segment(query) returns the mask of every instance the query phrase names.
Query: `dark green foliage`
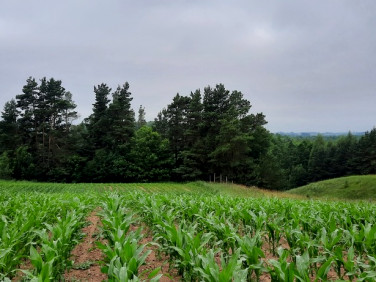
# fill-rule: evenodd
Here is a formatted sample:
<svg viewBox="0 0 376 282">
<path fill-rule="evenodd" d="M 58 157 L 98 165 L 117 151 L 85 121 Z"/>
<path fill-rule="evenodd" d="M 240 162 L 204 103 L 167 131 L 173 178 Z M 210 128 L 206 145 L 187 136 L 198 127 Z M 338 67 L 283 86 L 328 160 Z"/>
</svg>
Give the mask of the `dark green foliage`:
<svg viewBox="0 0 376 282">
<path fill-rule="evenodd" d="M 204 163 L 205 155 L 205 150 L 203 138 L 204 134 L 202 129 L 203 123 L 202 110 L 203 112 L 203 106 L 201 102 L 202 97 L 201 96 L 200 90 L 196 90 L 195 92 L 190 94 L 189 104 L 187 108 L 186 119 L 186 123 L 184 127 L 184 131 L 185 147 L 182 151 L 181 154 L 183 160 L 181 165 L 179 167 L 175 168 L 175 172 L 184 180 L 194 180 L 201 179 L 203 176 Z"/>
<path fill-rule="evenodd" d="M 35 78 L 27 78 L 26 84 L 22 90 L 22 94 L 16 95 L 16 101 L 12 100 L 5 104 L 0 125 L 0 153 L 7 153 L 3 155 L 2 164 L 8 157 L 9 163 L 6 167 L 8 172 L 6 174 L 18 179 L 35 179 L 48 180 L 51 173 L 59 168 L 64 159 L 70 152 L 67 148 L 67 141 L 72 121 L 77 117 L 77 113 L 73 111 L 76 106 L 72 100 L 72 95 L 63 88 L 61 81 L 52 78 L 48 80 L 45 78 L 41 79 L 39 86 Z"/>
<path fill-rule="evenodd" d="M 16 96 L 17 103 L 17 107 L 19 110 L 19 120 L 18 118 L 19 133 L 21 140 L 22 144 L 29 145 L 33 145 L 33 140 L 37 142 L 37 120 L 33 117 L 35 117 L 35 111 L 37 106 L 38 84 L 35 79 L 31 77 L 27 79 L 27 84 L 24 86 L 22 91 L 23 93 Z"/>
<path fill-rule="evenodd" d="M 376 173 L 376 128 L 359 138 L 350 133 L 346 136 L 327 138 L 320 135 L 314 138 L 290 137 L 270 134 L 265 128 L 266 120 L 262 113 L 251 113 L 251 104 L 239 90 L 229 91 L 221 84 L 192 92 L 187 96 L 177 94 L 169 105 L 159 113 L 154 122 L 146 123 L 144 107 L 139 106 L 137 121 L 131 105 L 132 98 L 128 83 L 118 86 L 114 92 L 105 82 L 94 87 L 95 101 L 91 115 L 78 125 L 71 125 L 77 117 L 76 106 L 72 99 L 72 94 L 63 87 L 60 80 L 42 78 L 39 83 L 31 76 L 16 99 L 5 103 L 0 122 L 0 178 L 8 178 L 63 182 L 140 182 L 170 180 L 184 181 L 197 180 L 219 180 L 259 186 L 265 188 L 283 190 L 303 185 L 309 182 L 348 175 Z"/>
<path fill-rule="evenodd" d="M 83 127 L 75 138 L 79 139 L 88 136 L 87 144 L 82 143 L 80 156 L 89 159 L 81 175 L 84 178 L 77 181 L 88 180 L 98 182 L 114 182 L 129 181 L 132 179 L 130 171 L 132 165 L 130 160 L 131 140 L 134 135 L 135 125 L 134 111 L 130 108 L 132 99 L 129 90 L 129 85 L 127 82 L 122 86 L 118 86 L 116 90 L 112 95 L 112 101 L 107 98 L 112 89 L 103 83 L 94 88 L 96 102 L 93 105 L 93 113 L 86 121 L 86 125 L 80 125 Z"/>
<path fill-rule="evenodd" d="M 356 157 L 355 162 L 357 166 L 358 170 L 360 174 L 376 174 L 376 128 L 373 128 L 370 132 L 366 132 L 365 135 L 360 138 L 357 148 L 357 152 L 355 154 Z"/>
<path fill-rule="evenodd" d="M 4 107 L 4 111 L 1 114 L 2 119 L 0 122 L 0 152 L 4 152 L 8 150 L 15 150 L 20 143 L 20 139 L 18 133 L 18 128 L 17 119 L 19 115 L 19 111 L 17 109 L 17 105 L 14 99 L 6 103 Z"/>
<path fill-rule="evenodd" d="M 327 168 L 326 164 L 327 155 L 327 151 L 325 147 L 325 142 L 321 135 L 319 135 L 313 143 L 313 146 L 310 155 L 308 165 L 308 171 L 310 175 L 310 180 L 313 182 L 321 179 L 326 177 L 327 175 Z"/>
<path fill-rule="evenodd" d="M 34 165 L 32 156 L 28 149 L 30 149 L 28 147 L 23 145 L 16 149 L 13 161 L 13 177 L 16 179 L 22 179 L 29 180 L 34 178 L 35 170 L 35 165 Z"/>
<path fill-rule="evenodd" d="M 129 144 L 133 135 L 134 135 L 135 125 L 134 111 L 131 108 L 131 100 L 132 102 L 131 93 L 127 90 L 129 90 L 129 84 L 126 82 L 122 87 L 118 86 L 117 90 L 113 94 L 113 101 L 109 106 L 107 115 L 109 123 L 109 127 L 104 129 L 107 129 L 108 141 L 111 150 L 115 150 L 124 145 Z"/>
<path fill-rule="evenodd" d="M 12 178 L 13 168 L 12 160 L 7 151 L 4 151 L 0 156 L 0 179 L 10 179 Z"/>
<path fill-rule="evenodd" d="M 94 150 L 106 147 L 108 147 L 107 131 L 110 123 L 108 117 L 107 113 L 109 100 L 108 96 L 112 90 L 106 84 L 102 83 L 96 87 L 94 86 L 95 99 L 95 103 L 93 105 L 93 113 L 87 120 L 88 129 L 90 141 L 89 144 L 93 147 L 90 149 Z"/>
<path fill-rule="evenodd" d="M 172 159 L 169 153 L 168 140 L 161 137 L 160 134 L 154 131 L 149 126 L 143 126 L 137 131 L 133 140 L 133 145 L 131 151 L 132 169 L 133 181 L 141 182 L 156 181 L 168 180 L 170 176 L 170 172 L 172 165 Z"/>
<path fill-rule="evenodd" d="M 304 185 L 311 182 L 344 176 L 360 174 L 372 174 L 376 173 L 375 165 L 376 161 L 375 147 L 376 141 L 376 130 L 374 129 L 359 138 L 356 137 L 350 133 L 345 136 L 341 136 L 334 138 L 325 138 L 319 135 L 313 139 L 309 138 L 303 139 L 277 135 L 273 135 L 273 145 L 269 150 L 270 154 L 274 156 L 274 162 L 278 164 L 274 167 L 274 171 L 279 171 L 279 178 L 283 185 L 277 184 L 276 186 L 272 185 L 271 188 L 278 189 L 288 189 Z"/>
<path fill-rule="evenodd" d="M 146 120 L 145 119 L 145 108 L 140 105 L 138 112 L 138 117 L 136 125 L 136 129 L 138 129 L 147 124 Z"/>
<path fill-rule="evenodd" d="M 260 114 L 248 114 L 251 107 L 249 100 L 244 99 L 242 92 L 236 91 L 230 93 L 221 83 L 214 88 L 205 87 L 203 98 L 199 89 L 187 96 L 176 95 L 170 105 L 160 113 L 155 121 L 155 129 L 163 136 L 169 139 L 171 152 L 174 157 L 174 171 L 173 179 L 180 180 L 193 180 L 202 179 L 207 180 L 212 174 L 222 175 L 234 181 L 249 184 L 256 184 L 260 182 L 261 174 L 254 172 L 260 161 L 261 157 L 266 154 L 270 137 L 268 131 L 263 127 L 266 123 L 264 115 Z"/>
</svg>

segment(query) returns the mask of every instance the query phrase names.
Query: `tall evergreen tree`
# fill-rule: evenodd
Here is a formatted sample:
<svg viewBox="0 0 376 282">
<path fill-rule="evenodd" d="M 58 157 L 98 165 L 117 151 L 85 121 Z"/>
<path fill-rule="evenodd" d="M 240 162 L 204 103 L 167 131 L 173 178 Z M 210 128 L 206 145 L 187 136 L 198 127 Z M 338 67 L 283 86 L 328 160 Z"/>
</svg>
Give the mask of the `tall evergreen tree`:
<svg viewBox="0 0 376 282">
<path fill-rule="evenodd" d="M 66 92 L 60 80 L 42 78 L 39 86 L 35 79 L 30 77 L 23 88 L 23 94 L 17 95 L 17 109 L 20 114 L 17 121 L 18 129 L 18 135 L 20 136 L 22 147 L 17 151 L 19 156 L 26 156 L 28 152 L 35 163 L 37 175 L 33 175 L 38 179 L 44 179 L 50 175 L 54 174 L 54 169 L 56 169 L 67 154 L 66 147 L 67 132 L 70 126 L 69 118 L 73 118 L 77 113 L 73 111 L 76 106 L 73 102 L 71 94 Z M 21 176 L 26 174 L 22 172 Z"/>
<path fill-rule="evenodd" d="M 20 117 L 18 120 L 19 128 L 19 133 L 22 140 L 22 143 L 35 149 L 38 142 L 37 121 L 35 118 L 35 111 L 37 103 L 38 93 L 38 84 L 34 78 L 30 77 L 26 80 L 27 84 L 23 87 L 22 91 L 23 93 L 16 96 L 17 108 L 19 109 Z"/>
<path fill-rule="evenodd" d="M 359 140 L 356 152 L 355 158 L 355 163 L 359 173 L 362 174 L 376 174 L 376 128 L 374 128 L 370 131 L 365 133 Z"/>
<path fill-rule="evenodd" d="M 221 83 L 214 88 L 205 87 L 203 100 L 199 90 L 187 97 L 176 95 L 170 105 L 159 114 L 155 122 L 155 128 L 162 134 L 168 137 L 172 153 L 174 157 L 175 177 L 179 179 L 207 179 L 210 173 L 224 174 L 237 179 L 251 179 L 247 175 L 249 171 L 254 169 L 260 156 L 266 153 L 268 142 L 269 134 L 263 127 L 266 122 L 262 114 L 249 114 L 250 104 L 239 91 L 230 92 Z"/>
<path fill-rule="evenodd" d="M 164 138 L 169 138 L 169 128 L 167 116 L 167 110 L 164 108 L 158 113 L 156 118 L 154 119 L 153 128 L 156 131 Z"/>
<path fill-rule="evenodd" d="M 186 114 L 186 122 L 184 130 L 184 134 L 185 146 L 181 153 L 183 161 L 181 165 L 174 170 L 182 179 L 187 180 L 193 180 L 202 179 L 203 175 L 203 171 L 205 166 L 204 161 L 205 150 L 204 145 L 202 138 L 204 136 L 203 127 L 202 111 L 203 111 L 202 99 L 200 90 L 196 90 L 195 92 L 190 94 L 190 98 Z"/>
<path fill-rule="evenodd" d="M 62 82 L 59 80 L 51 79 L 47 81 L 47 91 L 45 97 L 45 106 L 46 112 L 45 116 L 48 124 L 47 126 L 48 136 L 47 140 L 48 144 L 48 160 L 49 166 L 57 164 L 63 155 L 61 149 L 64 144 L 64 139 L 66 136 L 64 133 L 66 127 L 63 122 L 64 122 L 64 115 L 70 108 L 74 108 L 74 104 L 70 105 L 67 104 L 66 96 L 66 92 L 64 87 L 62 87 Z"/>
<path fill-rule="evenodd" d="M 177 94 L 173 99 L 172 103 L 168 105 L 167 110 L 165 111 L 168 128 L 168 137 L 170 145 L 174 159 L 174 169 L 178 170 L 183 163 L 183 159 L 182 152 L 187 146 L 185 138 L 185 131 L 187 123 L 187 114 L 188 108 L 191 98 Z M 175 177 L 179 178 L 178 173 Z"/>
<path fill-rule="evenodd" d="M 113 101 L 109 106 L 107 115 L 109 122 L 108 135 L 109 141 L 112 149 L 119 148 L 120 145 L 124 147 L 125 145 L 129 145 L 131 139 L 134 134 L 135 128 L 135 116 L 134 112 L 131 108 L 131 102 L 133 98 L 131 96 L 131 92 L 129 92 L 129 83 L 127 82 L 121 87 L 119 86 L 113 94 Z"/>
<path fill-rule="evenodd" d="M 261 112 L 255 115 L 249 113 L 251 106 L 249 101 L 244 98 L 242 93 L 238 91 L 229 92 L 221 83 L 213 89 L 209 87 L 205 88 L 203 104 L 203 111 L 204 129 L 206 133 L 205 140 L 205 147 L 208 154 L 207 165 L 209 173 L 225 174 L 242 183 L 255 183 L 260 176 L 252 175 L 248 172 L 252 171 L 255 172 L 259 161 L 262 155 L 266 154 L 269 143 L 269 134 L 263 126 L 266 124 L 265 117 Z"/>
<path fill-rule="evenodd" d="M 308 166 L 308 170 L 310 177 L 310 181 L 316 181 L 321 180 L 326 178 L 327 172 L 325 167 L 327 151 L 326 151 L 324 139 L 322 135 L 318 135 L 315 140 L 312 147 L 309 159 Z"/>
<path fill-rule="evenodd" d="M 145 114 L 145 109 L 141 104 L 138 110 L 138 116 L 136 124 L 136 129 L 138 129 L 145 125 L 146 125 Z"/>
<path fill-rule="evenodd" d="M 2 119 L 0 122 L 0 154 L 6 151 L 12 151 L 16 149 L 20 144 L 18 133 L 18 128 L 17 119 L 19 114 L 16 103 L 14 99 L 12 99 L 4 105 L 4 109 L 1 115 Z"/>
<path fill-rule="evenodd" d="M 107 96 L 110 94 L 111 90 L 106 84 L 103 83 L 97 86 L 94 86 L 95 99 L 95 103 L 93 105 L 93 112 L 86 121 L 88 125 L 88 130 L 90 138 L 90 145 L 92 146 L 92 150 L 108 147 L 107 139 L 107 135 L 109 124 L 109 122 L 107 114 L 108 104 L 110 101 Z"/>
<path fill-rule="evenodd" d="M 88 131 L 92 141 L 93 147 L 93 158 L 87 163 L 86 170 L 86 177 L 98 181 L 129 181 L 129 169 L 130 165 L 129 156 L 131 148 L 131 141 L 134 134 L 135 126 L 135 121 L 134 112 L 131 108 L 131 103 L 132 99 L 129 90 L 129 85 L 127 82 L 122 86 L 118 86 L 116 90 L 112 95 L 112 102 L 108 105 L 109 101 L 108 96 L 111 90 L 105 83 L 93 88 L 96 95 L 96 102 L 93 106 L 93 113 L 87 121 L 88 125 Z"/>
</svg>

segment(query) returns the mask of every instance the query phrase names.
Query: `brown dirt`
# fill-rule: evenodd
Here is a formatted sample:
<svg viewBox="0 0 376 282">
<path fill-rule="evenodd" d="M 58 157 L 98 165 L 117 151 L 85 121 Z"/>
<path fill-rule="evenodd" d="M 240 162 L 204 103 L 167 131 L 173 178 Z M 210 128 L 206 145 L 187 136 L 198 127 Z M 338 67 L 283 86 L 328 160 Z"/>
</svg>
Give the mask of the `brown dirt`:
<svg viewBox="0 0 376 282">
<path fill-rule="evenodd" d="M 161 271 L 158 274 L 164 275 L 160 279 L 161 282 L 180 281 L 182 277 L 177 274 L 177 270 L 170 266 L 169 261 L 169 257 L 161 253 L 158 253 L 158 247 L 150 244 L 153 240 L 152 234 L 148 227 L 144 224 L 139 225 L 132 225 L 130 230 L 134 231 L 141 227 L 142 229 L 143 239 L 138 243 L 146 245 L 143 252 L 152 251 L 146 259 L 144 265 L 140 266 L 139 270 L 140 278 L 143 279 L 147 279 L 150 272 L 157 268 L 161 267 Z"/>
<path fill-rule="evenodd" d="M 20 270 L 19 270 L 17 271 L 15 276 L 10 280 L 15 281 L 22 281 L 22 278 L 23 280 L 25 275 L 21 270 L 25 270 L 32 271 L 33 267 L 30 260 L 28 259 L 24 259 L 21 263 L 19 267 Z"/>
<path fill-rule="evenodd" d="M 94 262 L 88 269 L 78 270 L 80 269 L 71 269 L 65 273 L 64 278 L 67 281 L 94 281 L 92 282 L 107 280 L 107 275 L 101 273 L 100 266 L 97 262 L 103 260 L 103 256 L 100 250 L 96 248 L 94 235 L 99 231 L 98 227 L 100 224 L 100 219 L 96 214 L 97 211 L 93 211 L 86 220 L 90 223 L 90 225 L 82 229 L 82 232 L 87 234 L 82 242 L 77 245 L 73 250 L 71 254 L 71 259 L 74 260 L 74 265 L 78 265 L 89 262 Z M 174 281 L 180 281 L 181 277 L 177 275 L 177 270 L 170 268 L 168 257 L 162 254 L 158 254 L 158 246 L 148 245 L 148 243 L 153 242 L 152 234 L 148 230 L 146 226 L 142 224 L 144 238 L 139 242 L 142 244 L 146 244 L 144 251 L 150 250 L 151 252 L 147 258 L 144 265 L 141 266 L 139 270 L 139 274 L 142 274 L 140 278 L 146 280 L 151 271 L 159 267 L 162 269 L 159 273 L 164 275 L 159 280 L 163 282 Z M 130 230 L 134 231 L 141 226 L 136 225 L 132 225 Z"/>
<path fill-rule="evenodd" d="M 82 232 L 86 234 L 85 238 L 75 247 L 71 253 L 71 258 L 76 266 L 84 263 L 93 262 L 87 269 L 71 269 L 65 272 L 64 277 L 66 281 L 94 281 L 92 282 L 107 280 L 107 275 L 103 274 L 100 269 L 101 267 L 97 262 L 103 260 L 103 256 L 101 251 L 96 247 L 95 242 L 96 241 L 95 236 L 99 231 L 98 227 L 100 223 L 100 218 L 96 215 L 97 209 L 88 216 L 87 220 L 90 224 L 82 229 Z"/>
<path fill-rule="evenodd" d="M 138 188 L 144 192 L 149 192 L 142 186 L 138 186 Z"/>
<path fill-rule="evenodd" d="M 94 235 L 99 231 L 100 219 L 96 214 L 97 211 L 93 211 L 86 220 L 90 223 L 90 225 L 82 229 L 82 232 L 87 234 L 83 241 L 74 248 L 71 259 L 74 260 L 74 265 L 79 265 L 89 261 L 94 263 L 89 268 L 84 270 L 72 269 L 64 275 L 65 281 L 92 281 L 94 282 L 107 280 L 107 276 L 100 271 L 99 261 L 103 260 L 103 256 L 100 250 L 96 248 Z M 164 275 L 160 278 L 160 282 L 181 281 L 182 277 L 178 275 L 177 270 L 170 266 L 169 261 L 169 257 L 163 254 L 158 252 L 158 247 L 150 244 L 149 243 L 153 242 L 153 237 L 148 227 L 144 224 L 138 225 L 135 224 L 131 226 L 131 230 L 134 231 L 140 227 L 142 227 L 142 232 L 144 236 L 140 243 L 146 245 L 144 251 L 151 251 L 144 264 L 139 269 L 140 279 L 147 279 L 150 272 L 157 268 L 161 268 L 160 274 Z M 262 249 L 265 255 L 264 261 L 266 264 L 268 260 L 272 259 L 279 260 L 276 256 L 271 253 L 271 249 L 268 242 L 266 233 L 264 237 Z M 328 274 L 328 278 L 331 282 L 339 278 L 338 277 L 332 266 Z M 285 249 L 289 249 L 289 246 L 285 238 L 281 238 L 278 245 L 283 247 Z M 270 275 L 267 273 L 263 273 L 259 280 L 267 282 L 271 281 Z M 219 256 L 217 253 L 216 260 L 219 265 Z M 146 188 L 140 187 L 142 191 Z M 314 281 L 314 277 L 310 278 Z"/>
</svg>

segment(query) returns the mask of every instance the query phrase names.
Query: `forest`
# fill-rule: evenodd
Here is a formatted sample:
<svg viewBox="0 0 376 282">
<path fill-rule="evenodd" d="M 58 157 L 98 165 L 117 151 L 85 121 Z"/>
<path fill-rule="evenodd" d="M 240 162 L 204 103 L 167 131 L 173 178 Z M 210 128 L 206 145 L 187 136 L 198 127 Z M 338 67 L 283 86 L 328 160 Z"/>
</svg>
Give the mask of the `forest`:
<svg viewBox="0 0 376 282">
<path fill-rule="evenodd" d="M 361 136 L 354 136 L 350 132 L 344 136 L 329 138 L 319 135 L 313 138 L 291 137 L 271 133 L 265 127 L 267 118 L 261 113 L 251 113 L 251 104 L 240 91 L 226 89 L 223 84 L 196 90 L 185 96 L 176 94 L 168 105 L 160 111 L 154 121 L 145 121 L 145 109 L 142 105 L 135 111 L 131 107 L 132 96 L 128 81 L 113 90 L 107 84 L 102 83 L 94 87 L 95 102 L 91 114 L 79 123 L 74 123 L 78 116 L 72 94 L 64 88 L 61 80 L 43 78 L 38 80 L 29 76 L 20 94 L 5 104 L 1 114 L 0 129 L 0 178 L 5 179 L 65 182 L 144 182 L 175 181 L 182 182 L 198 180 L 209 181 L 219 180 L 277 190 L 285 190 L 320 180 L 349 175 L 376 173 L 376 128 L 372 129 Z"/>
</svg>

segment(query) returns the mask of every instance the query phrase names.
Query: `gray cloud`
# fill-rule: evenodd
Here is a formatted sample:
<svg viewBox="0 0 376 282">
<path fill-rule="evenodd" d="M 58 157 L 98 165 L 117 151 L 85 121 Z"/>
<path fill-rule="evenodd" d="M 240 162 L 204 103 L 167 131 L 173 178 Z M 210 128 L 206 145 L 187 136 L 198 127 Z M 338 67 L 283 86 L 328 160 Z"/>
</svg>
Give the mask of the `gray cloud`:
<svg viewBox="0 0 376 282">
<path fill-rule="evenodd" d="M 376 112 L 372 109 L 376 102 L 375 88 L 376 84 L 375 58 L 376 40 L 373 29 L 376 24 L 376 2 L 371 0 L 361 1 L 306 1 L 209 1 L 97 1 L 34 1 L 22 2 L 6 0 L 2 2 L 0 13 L 0 103 L 2 105 L 21 91 L 27 77 L 32 76 L 38 79 L 45 76 L 63 80 L 64 87 L 72 93 L 82 117 L 89 116 L 94 101 L 93 86 L 105 82 L 113 88 L 127 80 L 130 84 L 136 110 L 140 104 L 146 107 L 147 119 L 153 119 L 159 111 L 168 104 L 176 93 L 188 94 L 198 88 L 223 82 L 228 89 L 242 91 L 253 105 L 253 112 L 263 112 L 269 122 L 268 127 L 271 131 L 358 131 L 371 129 L 376 123 Z"/>
</svg>

